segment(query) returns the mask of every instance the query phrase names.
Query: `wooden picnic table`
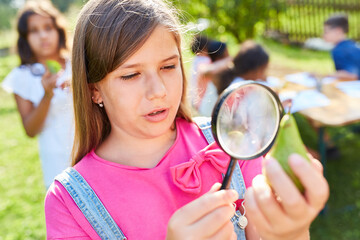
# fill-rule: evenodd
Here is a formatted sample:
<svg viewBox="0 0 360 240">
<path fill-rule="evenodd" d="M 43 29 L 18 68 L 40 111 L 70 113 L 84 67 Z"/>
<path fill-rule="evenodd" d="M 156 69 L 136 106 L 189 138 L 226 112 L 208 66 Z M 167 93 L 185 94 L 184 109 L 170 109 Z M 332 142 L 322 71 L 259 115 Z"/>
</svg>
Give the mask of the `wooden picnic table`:
<svg viewBox="0 0 360 240">
<path fill-rule="evenodd" d="M 321 92 L 330 100 L 330 104 L 326 106 L 320 107 L 315 107 L 302 110 L 299 113 L 303 115 L 310 120 L 311 124 L 315 127 L 321 127 L 332 126 L 334 127 L 347 125 L 353 123 L 360 121 L 360 98 L 352 97 L 346 94 L 336 87 L 336 84 L 340 82 L 335 80 L 335 82 L 328 84 L 322 86 Z M 298 84 L 287 82 L 284 88 L 279 91 L 300 91 L 312 88 L 309 88 Z"/>
</svg>

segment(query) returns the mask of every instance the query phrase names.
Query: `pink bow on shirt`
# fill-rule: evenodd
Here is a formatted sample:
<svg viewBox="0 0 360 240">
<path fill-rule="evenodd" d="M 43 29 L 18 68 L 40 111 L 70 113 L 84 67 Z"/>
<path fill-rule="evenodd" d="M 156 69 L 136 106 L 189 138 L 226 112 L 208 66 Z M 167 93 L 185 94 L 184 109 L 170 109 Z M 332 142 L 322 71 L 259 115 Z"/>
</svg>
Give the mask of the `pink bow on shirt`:
<svg viewBox="0 0 360 240">
<path fill-rule="evenodd" d="M 212 143 L 202 150 L 196 154 L 187 162 L 171 167 L 170 169 L 173 181 L 175 185 L 185 192 L 197 194 L 201 192 L 202 181 L 200 171 L 199 169 L 204 161 L 209 161 L 220 173 L 225 173 L 230 159 L 229 156 L 217 147 L 216 143 Z"/>
</svg>

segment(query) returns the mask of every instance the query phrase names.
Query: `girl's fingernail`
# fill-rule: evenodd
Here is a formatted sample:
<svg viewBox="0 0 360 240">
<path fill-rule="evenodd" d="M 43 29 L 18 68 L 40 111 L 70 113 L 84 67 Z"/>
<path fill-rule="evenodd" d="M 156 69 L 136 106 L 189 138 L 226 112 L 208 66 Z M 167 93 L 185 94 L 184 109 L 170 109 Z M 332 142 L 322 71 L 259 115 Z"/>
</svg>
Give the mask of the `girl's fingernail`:
<svg viewBox="0 0 360 240">
<path fill-rule="evenodd" d="M 291 154 L 289 158 L 289 163 L 290 161 L 291 165 L 297 166 L 302 165 L 304 161 L 303 157 L 299 156 L 301 155 L 295 154 Z"/>
<path fill-rule="evenodd" d="M 273 164 L 276 164 L 276 160 L 274 158 L 270 157 L 268 158 L 266 158 L 266 160 L 264 162 L 265 167 L 269 168 L 270 166 L 271 168 L 275 165 Z"/>
<path fill-rule="evenodd" d="M 265 163 L 265 166 L 264 164 L 267 174 L 272 174 L 270 173 L 277 174 L 279 170 L 280 172 L 281 167 L 277 161 L 273 158 L 268 158 Z"/>
</svg>

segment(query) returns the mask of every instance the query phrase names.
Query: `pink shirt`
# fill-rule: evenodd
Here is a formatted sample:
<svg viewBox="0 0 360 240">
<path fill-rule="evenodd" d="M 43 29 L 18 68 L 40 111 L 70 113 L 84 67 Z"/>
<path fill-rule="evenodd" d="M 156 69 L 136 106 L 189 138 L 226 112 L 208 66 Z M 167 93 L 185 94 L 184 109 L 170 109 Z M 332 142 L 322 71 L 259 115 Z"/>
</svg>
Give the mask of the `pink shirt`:
<svg viewBox="0 0 360 240">
<path fill-rule="evenodd" d="M 229 159 L 219 148 L 216 144 L 208 145 L 199 128 L 193 123 L 189 123 L 182 119 L 177 119 L 176 123 L 177 129 L 177 136 L 174 144 L 160 161 L 156 167 L 149 169 L 127 166 L 105 160 L 96 155 L 93 151 L 88 154 L 74 167 L 85 179 L 93 189 L 115 221 L 128 239 L 165 239 L 168 220 L 176 210 L 207 192 L 215 182 L 221 182 L 221 172 L 225 172 Z M 73 238 L 80 239 L 100 239 L 70 196 L 59 182 L 55 182 L 49 189 L 45 201 L 45 209 L 47 232 L 47 239 L 53 239 Z M 247 187 L 251 185 L 251 181 L 256 175 L 261 173 L 261 158 L 250 161 L 238 161 Z"/>
</svg>

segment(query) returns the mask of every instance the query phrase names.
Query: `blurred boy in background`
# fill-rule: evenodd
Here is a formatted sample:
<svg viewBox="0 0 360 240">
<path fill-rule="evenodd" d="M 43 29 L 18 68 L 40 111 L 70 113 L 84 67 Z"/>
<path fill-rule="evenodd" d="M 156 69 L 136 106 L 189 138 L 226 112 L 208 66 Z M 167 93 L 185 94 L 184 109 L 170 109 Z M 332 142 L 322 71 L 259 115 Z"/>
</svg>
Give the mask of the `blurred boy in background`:
<svg viewBox="0 0 360 240">
<path fill-rule="evenodd" d="M 324 40 L 331 43 L 335 45 L 331 52 L 333 60 L 335 65 L 336 71 L 332 76 L 341 80 L 355 80 L 360 79 L 360 49 L 355 42 L 347 38 L 347 35 L 349 30 L 348 17 L 345 15 L 333 15 L 327 19 L 324 23 L 324 32 L 323 36 Z"/>
</svg>

